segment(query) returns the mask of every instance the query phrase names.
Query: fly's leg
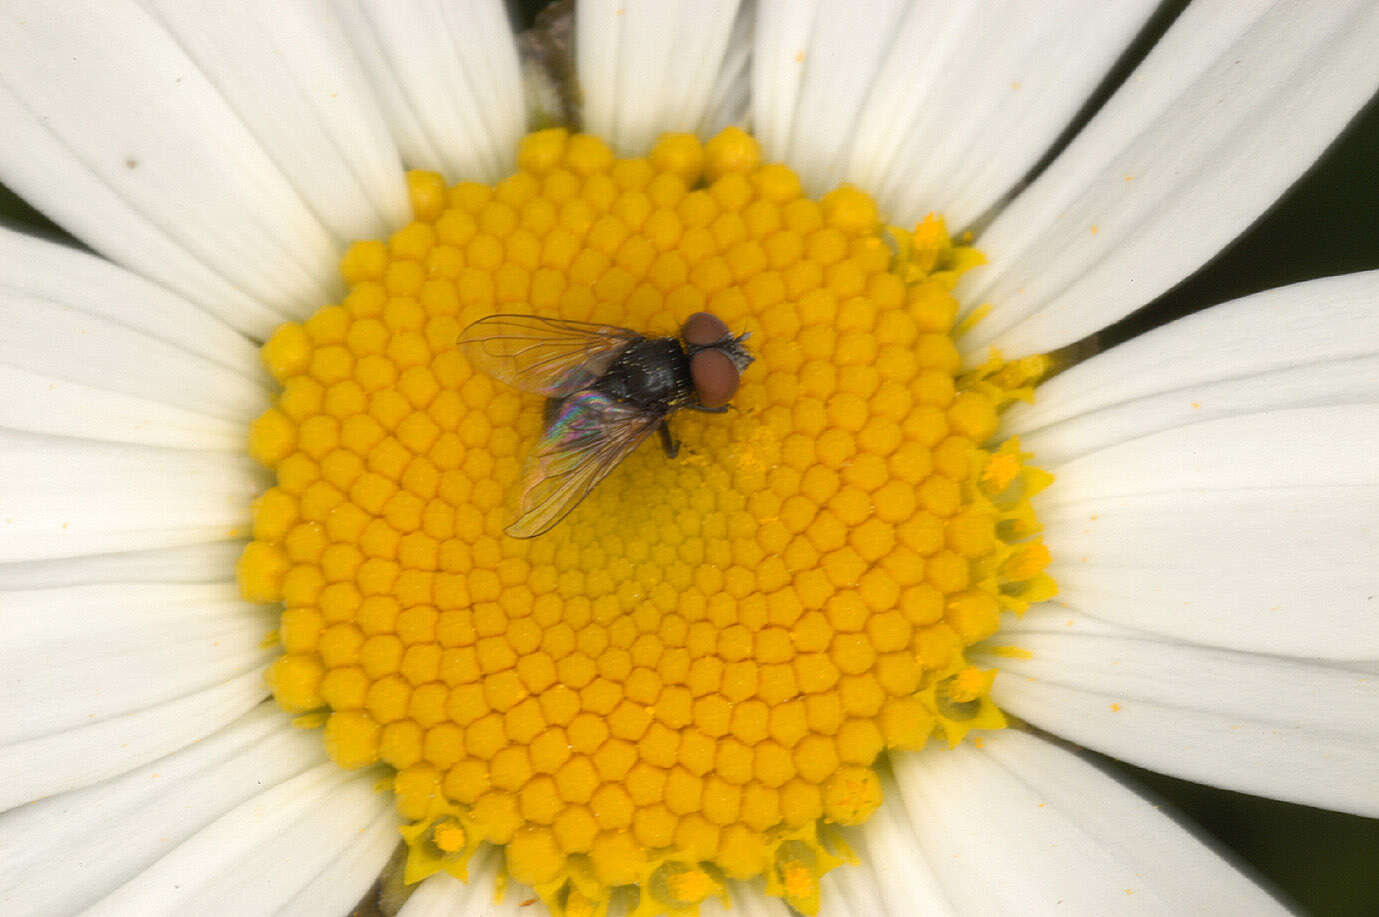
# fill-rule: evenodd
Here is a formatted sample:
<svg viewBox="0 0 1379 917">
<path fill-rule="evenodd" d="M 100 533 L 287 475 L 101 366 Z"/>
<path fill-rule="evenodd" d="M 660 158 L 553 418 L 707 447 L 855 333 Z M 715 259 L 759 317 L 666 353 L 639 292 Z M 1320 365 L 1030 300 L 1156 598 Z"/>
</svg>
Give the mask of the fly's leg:
<svg viewBox="0 0 1379 917">
<path fill-rule="evenodd" d="M 675 458 L 678 453 L 680 444 L 672 438 L 668 426 L 668 421 L 663 421 L 659 429 L 664 450 L 669 458 Z M 729 406 L 707 407 L 696 404 L 688 404 L 683 406 L 696 412 L 712 414 L 723 414 L 729 412 Z"/>
<path fill-rule="evenodd" d="M 662 421 L 659 430 L 663 448 L 668 458 L 674 459 L 678 453 L 680 444 L 672 438 L 667 421 Z"/>
</svg>

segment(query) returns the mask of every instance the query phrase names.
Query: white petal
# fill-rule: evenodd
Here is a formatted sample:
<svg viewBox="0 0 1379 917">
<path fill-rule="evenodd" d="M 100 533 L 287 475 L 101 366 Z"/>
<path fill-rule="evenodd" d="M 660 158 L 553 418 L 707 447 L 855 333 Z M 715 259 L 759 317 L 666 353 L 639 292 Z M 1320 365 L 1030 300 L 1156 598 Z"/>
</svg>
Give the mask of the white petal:
<svg viewBox="0 0 1379 917">
<path fill-rule="evenodd" d="M 0 754 L 0 810 L 59 793 L 65 793 L 118 776 L 194 743 L 230 723 L 264 699 L 266 693 L 262 669 L 256 669 L 194 694 L 78 728 L 5 747 Z"/>
<path fill-rule="evenodd" d="M 631 0 L 617 3 L 601 2 L 580 4 L 576 11 L 576 64 L 584 101 L 584 128 L 607 139 L 623 154 L 643 154 L 663 131 L 694 131 L 705 116 L 724 59 L 738 9 L 738 0 Z"/>
<path fill-rule="evenodd" d="M 284 317 L 301 315 L 330 299 L 338 254 L 332 239 L 220 93 L 168 33 L 138 7 L 128 2 L 83 3 L 80 10 L 37 2 L 8 4 L 0 23 L 0 113 L 12 137 L 0 150 L 0 174 L 7 185 L 105 256 L 167 286 L 241 329 L 262 338 Z"/>
<path fill-rule="evenodd" d="M 1081 759 L 1044 740 L 1011 729 L 984 735 L 982 749 L 966 743 L 954 749 L 898 755 L 893 764 L 909 823 L 958 913 L 1087 914 L 1122 913 L 1284 913 L 1280 906 L 1156 807 Z"/>
<path fill-rule="evenodd" d="M 1106 497 L 1197 490 L 1207 491 L 1245 488 L 1365 486 L 1379 483 L 1371 454 L 1379 445 L 1379 404 L 1358 403 L 1251 413 L 1176 427 L 1112 445 L 1053 468 L 1058 478 L 1046 497 L 1054 507 Z"/>
<path fill-rule="evenodd" d="M 98 583 L 195 583 L 232 582 L 235 577 L 235 565 L 244 547 L 244 542 L 226 540 L 176 547 L 108 554 L 98 554 L 48 560 L 0 563 L 0 590 L 9 591 L 39 589 L 58 586 L 75 586 Z"/>
<path fill-rule="evenodd" d="M 899 917 L 919 913 L 940 917 L 957 914 L 954 904 L 940 884 L 930 856 L 935 852 L 924 850 L 908 823 L 897 785 L 883 774 L 883 804 L 859 830 L 848 834 L 845 839 L 857 855 L 859 863 L 840 867 L 826 874 L 821 882 L 822 900 L 821 917 Z"/>
<path fill-rule="evenodd" d="M 1379 509 L 1379 487 L 1340 486 L 1149 494 L 1108 498 L 1040 515 L 1048 528 L 1047 540 L 1055 560 L 1048 571 L 1060 585 L 1060 603 L 1119 624 L 1163 635 L 1226 648 L 1342 660 L 1375 659 L 1379 654 L 1379 624 L 1373 612 L 1374 574 L 1379 557 L 1373 534 L 1373 521 Z"/>
<path fill-rule="evenodd" d="M 202 357 L 258 381 L 263 375 L 253 343 L 233 328 L 242 326 L 221 320 L 191 302 L 108 261 L 70 247 L 0 228 L 0 290 L 58 303 L 92 316 L 107 319 Z"/>
<path fill-rule="evenodd" d="M 859 111 L 841 109 L 825 127 L 851 148 L 830 174 L 831 182 L 843 177 L 875 193 L 884 211 L 900 224 L 911 224 L 931 212 L 942 213 L 955 228 L 969 225 L 1013 189 L 1052 145 L 1156 7 L 1152 1 L 1106 4 L 1091 0 L 1043 5 L 1022 0 L 992 0 L 963 4 L 932 3 L 911 5 Z"/>
<path fill-rule="evenodd" d="M 856 125 L 856 119 L 874 83 L 906 12 L 902 0 L 876 0 L 860 4 L 845 0 L 820 0 L 813 8 L 790 9 L 783 3 L 763 3 L 759 19 L 757 44 L 754 50 L 753 120 L 767 127 L 762 138 L 765 158 L 787 162 L 799 174 L 806 189 L 818 195 L 837 183 Z M 811 25 L 806 33 L 802 29 L 807 17 Z"/>
<path fill-rule="evenodd" d="M 1379 401 L 1379 313 L 1372 306 L 1379 298 L 1379 271 L 1305 282 L 1257 294 L 1200 312 L 1148 332 L 1084 361 L 1040 386 L 1035 405 L 1016 405 L 1004 416 L 1003 431 L 1021 436 L 1023 447 L 1033 451 L 1040 463 L 1052 466 L 1105 446 L 1170 427 L 1244 413 L 1294 407 Z"/>
<path fill-rule="evenodd" d="M 0 426 L 27 432 L 176 448 L 223 450 L 243 449 L 246 425 L 209 417 L 153 401 L 96 388 L 26 370 L 0 365 L 0 390 L 6 394 L 0 405 Z"/>
<path fill-rule="evenodd" d="M 1308 168 L 1372 94 L 1379 83 L 1379 7 L 1368 0 L 1339 0 L 1323 4 L 1289 0 L 1275 3 L 1192 4 L 1106 106 L 1037 181 L 1014 201 L 978 241 L 993 265 L 959 289 L 969 307 L 991 302 L 995 310 L 972 330 L 964 345 L 979 351 L 993 345 L 1011 354 L 1047 351 L 1079 339 L 1148 302 L 1206 262 L 1254 220 Z"/>
<path fill-rule="evenodd" d="M 0 291 L 0 319 L 7 331 L 0 343 L 0 363 L 119 393 L 245 424 L 267 406 L 266 391 L 248 376 L 114 320 L 34 296 Z"/>
<path fill-rule="evenodd" d="M 103 897 L 197 831 L 267 786 L 279 783 L 323 761 L 324 755 L 319 733 L 292 727 L 289 717 L 271 703 L 263 703 L 219 731 L 179 751 L 116 778 L 82 789 L 11 809 L 0 816 L 0 897 L 15 913 L 74 913 Z"/>
<path fill-rule="evenodd" d="M 1071 417 L 1034 431 L 1020 434 L 1022 448 L 1033 453 L 1038 464 L 1054 468 L 1091 452 L 1146 435 L 1193 423 L 1253 413 L 1360 403 L 1379 403 L 1379 355 L 1354 358 L 1342 358 L 1188 385 Z M 1018 419 L 1012 415 L 1013 426 L 1032 420 L 1035 411 L 1020 411 Z M 1038 396 L 1044 400 L 1042 387 Z"/>
<path fill-rule="evenodd" d="M 399 157 L 378 103 L 329 4 L 323 0 L 285 4 L 264 0 L 229 5 L 181 3 L 176 0 L 154 0 L 149 6 L 225 98 L 306 203 L 340 243 L 385 235 L 410 220 L 409 198 Z"/>
<path fill-rule="evenodd" d="M 273 621 L 265 609 L 242 601 L 234 585 L 176 585 L 124 584 L 43 589 L 0 594 L 0 626 L 5 636 L 0 646 L 0 743 L 14 744 L 128 713 L 198 692 L 262 666 L 270 655 L 262 642 Z"/>
<path fill-rule="evenodd" d="M 1110 623 L 1104 620 L 1067 607 L 1061 600 L 1055 600 L 1032 606 L 1025 614 L 1018 616 L 1003 616 L 998 633 L 983 645 L 984 651 L 989 646 L 1008 645 L 1019 647 L 1025 634 L 1039 634 L 1053 632 L 1075 632 L 1081 635 L 1127 639 L 1156 639 L 1146 631 Z"/>
<path fill-rule="evenodd" d="M 202 543 L 245 536 L 250 503 L 265 487 L 265 473 L 247 457 L 227 453 L 187 451 L 37 436 L 0 430 L 0 476 L 9 487 L 0 521 L 0 561 L 31 560 Z"/>
<path fill-rule="evenodd" d="M 401 841 L 397 830 L 399 819 L 393 806 L 382 807 L 371 823 L 347 835 L 348 843 L 338 855 L 328 863 L 289 901 L 274 905 L 273 912 L 284 914 L 351 914 L 373 886 Z M 269 862 L 261 868 L 272 869 L 276 863 Z"/>
<path fill-rule="evenodd" d="M 575 18 L 574 42 L 577 49 L 576 74 L 581 95 L 580 115 L 583 123 L 591 132 L 605 135 L 615 124 L 618 95 L 618 52 L 620 36 L 622 0 L 586 0 L 577 7 Z"/>
<path fill-rule="evenodd" d="M 528 888 L 510 883 L 501 901 L 495 901 L 495 886 L 504 862 L 503 848 L 485 844 L 474 856 L 469 864 L 467 881 L 461 881 L 443 873 L 436 874 L 423 882 L 401 908 L 398 917 L 446 917 L 461 914 L 477 917 L 520 917 L 533 909 L 521 907 L 521 902 L 531 897 Z"/>
<path fill-rule="evenodd" d="M 1235 649 L 1334 659 L 1379 659 L 1379 617 L 1373 613 L 1374 571 L 1379 568 L 1379 540 L 1373 536 L 1373 520 L 1379 509 L 1379 489 L 1372 457 L 1379 449 L 1379 405 L 1345 405 L 1229 417 L 1165 431 L 1102 449 L 1053 469 L 1056 478 L 1038 510 L 1054 560 L 1049 572 L 1060 586 L 1059 602 L 1115 623 L 1194 642 Z"/>
<path fill-rule="evenodd" d="M 860 857 L 860 863 L 836 867 L 820 879 L 821 900 L 818 915 L 822 917 L 862 917 L 868 915 L 887 917 L 891 913 L 880 897 L 882 885 L 870 867 L 870 863 L 863 852 L 853 845 L 854 852 Z M 945 911 L 929 911 L 941 917 Z"/>
<path fill-rule="evenodd" d="M 439 4 L 416 0 L 356 0 L 335 7 L 377 94 L 407 167 L 442 171 L 452 180 L 497 180 L 514 167 L 517 144 L 525 127 L 523 92 L 514 38 L 501 2 L 494 0 Z"/>
<path fill-rule="evenodd" d="M 354 844 L 376 845 L 379 819 L 391 806 L 390 796 L 376 792 L 377 772 L 350 774 L 332 763 L 326 763 L 265 789 L 196 833 L 136 877 L 98 903 L 94 909 L 103 913 L 273 914 L 287 906 Z M 375 875 L 353 877 L 363 881 L 359 895 L 372 883 Z"/>
<path fill-rule="evenodd" d="M 753 129 L 768 160 L 782 160 L 790 149 L 794 118 L 804 76 L 814 23 L 823 0 L 758 0 L 755 41 L 751 59 L 751 110 Z"/>
<path fill-rule="evenodd" d="M 1374 675 L 1312 661 L 1239 653 L 1143 638 L 1133 639 L 1083 635 L 1054 622 L 1047 632 L 1022 634 L 1012 642 L 1027 653 L 985 657 L 1002 669 L 992 695 L 1000 706 L 1059 736 L 1135 764 L 1205 784 L 1374 817 L 1379 811 L 1379 680 Z"/>
<path fill-rule="evenodd" d="M 750 71 L 756 19 L 757 3 L 747 2 L 740 5 L 718 73 L 709 96 L 708 104 L 696 131 L 702 137 L 712 137 L 728 126 L 749 127 L 751 100 Z"/>
<path fill-rule="evenodd" d="M 0 407 L 0 425 L 40 433 L 185 448 L 243 449 L 248 422 L 267 405 L 267 392 L 255 381 L 220 364 L 119 323 L 49 301 L 0 289 L 0 320 L 8 331 L 0 341 L 0 366 L 5 372 L 6 403 Z"/>
</svg>

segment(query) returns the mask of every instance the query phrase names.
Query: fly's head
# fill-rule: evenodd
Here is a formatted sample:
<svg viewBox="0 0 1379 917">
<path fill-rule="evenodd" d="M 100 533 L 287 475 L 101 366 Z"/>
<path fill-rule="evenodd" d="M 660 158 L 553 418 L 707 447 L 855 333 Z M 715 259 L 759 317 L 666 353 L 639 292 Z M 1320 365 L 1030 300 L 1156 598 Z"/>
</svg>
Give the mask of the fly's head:
<svg viewBox="0 0 1379 917">
<path fill-rule="evenodd" d="M 726 405 L 738 391 L 741 374 L 754 360 L 744 345 L 749 334 L 733 335 L 722 320 L 710 313 L 700 312 L 692 315 L 684 322 L 681 333 L 690 362 L 691 376 L 701 405 L 706 408 L 717 408 Z"/>
</svg>

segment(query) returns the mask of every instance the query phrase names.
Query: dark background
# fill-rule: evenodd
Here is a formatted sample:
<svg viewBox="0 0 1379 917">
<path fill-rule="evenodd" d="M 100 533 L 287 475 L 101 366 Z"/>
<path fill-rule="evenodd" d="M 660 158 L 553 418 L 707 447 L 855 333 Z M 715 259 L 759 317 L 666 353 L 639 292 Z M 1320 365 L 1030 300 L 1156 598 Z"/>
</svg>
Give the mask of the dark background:
<svg viewBox="0 0 1379 917">
<path fill-rule="evenodd" d="M 1313 169 L 1260 221 L 1210 264 L 1149 305 L 1099 334 L 1097 343 L 1104 348 L 1166 322 L 1217 303 L 1271 287 L 1334 274 L 1379 268 L 1379 100 L 1372 102 Z M 1149 791 L 1208 840 L 1306 913 L 1368 917 L 1379 912 L 1379 821 L 1319 810 L 1188 783 L 1095 755 L 1104 768 Z M 1078 119 L 1079 124 L 1114 89 L 1185 4 L 1166 3 Z M 0 217 L 6 224 L 62 238 L 64 234 L 0 185 Z M 520 0 L 516 17 L 528 22 L 545 0 Z"/>
</svg>

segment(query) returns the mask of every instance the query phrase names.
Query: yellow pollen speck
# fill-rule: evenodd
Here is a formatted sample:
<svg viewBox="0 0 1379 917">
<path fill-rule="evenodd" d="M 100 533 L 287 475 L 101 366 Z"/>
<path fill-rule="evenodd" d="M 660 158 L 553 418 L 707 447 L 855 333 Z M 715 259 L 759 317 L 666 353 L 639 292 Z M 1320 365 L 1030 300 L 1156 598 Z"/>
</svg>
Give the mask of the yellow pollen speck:
<svg viewBox="0 0 1379 917">
<path fill-rule="evenodd" d="M 995 655 L 1007 658 L 1024 659 L 1030 659 L 1034 657 L 1033 652 L 1024 648 L 1012 646 L 997 646 L 989 648 L 989 652 Z"/>
<path fill-rule="evenodd" d="M 982 481 L 988 484 L 996 491 L 1004 490 L 1014 479 L 1020 468 L 1018 458 L 1009 454 L 997 454 L 990 459 L 982 473 Z"/>
<path fill-rule="evenodd" d="M 248 451 L 276 480 L 253 504 L 252 538 L 236 568 L 244 597 L 282 608 L 267 682 L 280 706 L 322 734 L 327 753 L 344 768 L 382 767 L 399 813 L 409 884 L 441 871 L 462 878 L 481 843 L 503 844 L 508 876 L 531 886 L 554 914 L 604 915 L 621 885 L 639 887 L 634 917 L 690 917 L 730 879 L 764 878 L 768 890 L 807 915 L 820 909 L 820 877 L 842 861 L 820 824 L 859 825 L 882 803 L 877 758 L 1005 723 L 988 696 L 995 673 L 970 666 L 966 648 L 996 632 L 1002 611 L 1018 612 L 1055 594 L 1030 497 L 1050 482 L 999 430 L 999 410 L 1029 394 L 1051 365 L 1041 356 L 961 365 L 954 283 L 983 259 L 932 216 L 908 230 L 890 226 L 869 195 L 846 186 L 813 201 L 787 166 L 762 162 L 758 141 L 735 127 L 704 143 L 688 133 L 664 135 L 645 157 L 621 159 L 600 139 L 555 127 L 526 136 L 516 153 L 517 172 L 490 187 L 414 171 L 406 177 L 415 220 L 386 239 L 354 242 L 339 263 L 349 293 L 270 336 L 260 355 L 282 391 L 249 428 Z M 754 358 L 726 415 L 679 412 L 670 419 L 680 454 L 668 460 L 652 436 L 550 532 L 526 541 L 506 537 L 510 499 L 543 428 L 543 402 L 475 371 L 455 344 L 465 327 L 496 312 L 525 312 L 673 337 L 695 311 L 710 311 L 744 334 Z"/>
<path fill-rule="evenodd" d="M 688 903 L 701 901 L 722 887 L 703 869 L 692 869 L 679 873 L 667 881 L 669 891 L 675 900 Z"/>
</svg>

